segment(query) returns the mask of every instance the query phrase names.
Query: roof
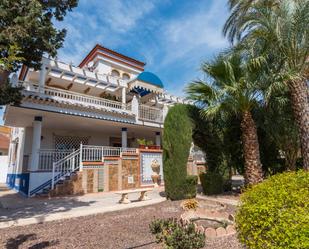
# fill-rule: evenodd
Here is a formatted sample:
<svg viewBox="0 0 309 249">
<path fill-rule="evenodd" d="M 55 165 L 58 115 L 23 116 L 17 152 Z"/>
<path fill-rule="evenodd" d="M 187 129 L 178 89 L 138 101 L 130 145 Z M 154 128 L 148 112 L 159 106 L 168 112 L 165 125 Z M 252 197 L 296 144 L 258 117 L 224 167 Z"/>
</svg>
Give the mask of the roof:
<svg viewBox="0 0 309 249">
<path fill-rule="evenodd" d="M 8 136 L 6 135 L 0 134 L 0 149 L 8 149 L 9 147 L 9 143 L 10 141 Z"/>
<path fill-rule="evenodd" d="M 136 79 L 140 81 L 142 81 L 156 86 L 162 88 L 164 87 L 162 82 L 159 77 L 154 74 L 150 72 L 143 72 L 139 74 Z"/>
<path fill-rule="evenodd" d="M 94 56 L 97 53 L 101 50 L 107 53 L 123 59 L 126 61 L 136 64 L 138 66 L 143 68 L 146 64 L 145 62 L 142 62 L 133 58 L 117 52 L 113 50 L 109 49 L 98 44 L 87 54 L 87 55 L 82 61 L 79 65 L 79 67 L 82 67 L 88 63 Z"/>
</svg>

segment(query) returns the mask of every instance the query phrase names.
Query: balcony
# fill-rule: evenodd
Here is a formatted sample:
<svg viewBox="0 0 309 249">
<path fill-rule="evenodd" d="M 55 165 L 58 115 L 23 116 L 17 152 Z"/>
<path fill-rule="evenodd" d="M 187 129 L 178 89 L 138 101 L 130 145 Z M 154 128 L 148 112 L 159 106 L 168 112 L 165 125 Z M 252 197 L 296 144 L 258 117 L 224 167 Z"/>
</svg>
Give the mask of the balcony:
<svg viewBox="0 0 309 249">
<path fill-rule="evenodd" d="M 102 111 L 116 113 L 124 115 L 134 116 L 136 117 L 136 121 L 153 123 L 162 124 L 164 120 L 163 110 L 161 108 L 153 107 L 143 104 L 133 103 L 133 101 L 127 104 L 120 102 L 88 95 L 79 93 L 46 86 L 44 88 L 40 89 L 38 85 L 34 83 L 24 81 L 19 83 L 25 87 L 23 93 L 26 98 L 35 98 L 40 97 L 48 100 L 48 103 L 52 101 L 69 105 L 79 106 L 93 111 L 97 110 Z"/>
</svg>

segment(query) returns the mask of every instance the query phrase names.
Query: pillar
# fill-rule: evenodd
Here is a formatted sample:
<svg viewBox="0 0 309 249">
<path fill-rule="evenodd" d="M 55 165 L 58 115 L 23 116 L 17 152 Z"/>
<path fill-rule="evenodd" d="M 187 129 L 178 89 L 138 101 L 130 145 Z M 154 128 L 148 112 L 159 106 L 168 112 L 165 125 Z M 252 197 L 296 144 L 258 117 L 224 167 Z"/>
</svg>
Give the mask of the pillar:
<svg viewBox="0 0 309 249">
<path fill-rule="evenodd" d="M 138 121 L 139 117 L 139 104 L 137 99 L 135 95 L 134 95 L 131 103 L 132 113 L 135 114 L 136 122 Z"/>
<path fill-rule="evenodd" d="M 41 62 L 42 64 L 39 76 L 39 92 L 44 92 L 45 82 L 46 81 L 47 69 L 48 59 L 43 57 Z"/>
<path fill-rule="evenodd" d="M 16 165 L 17 163 L 17 170 L 19 173 L 23 171 L 23 163 L 24 151 L 25 139 L 25 135 L 26 129 L 24 128 L 19 128 L 19 144 L 17 158 Z"/>
<path fill-rule="evenodd" d="M 121 139 L 122 143 L 122 147 L 126 148 L 127 146 L 127 128 L 122 128 L 122 141 Z"/>
<path fill-rule="evenodd" d="M 157 146 L 161 146 L 161 136 L 160 132 L 155 132 L 155 145 Z"/>
<path fill-rule="evenodd" d="M 126 104 L 126 89 L 124 86 L 122 89 L 122 103 L 125 104 Z"/>
<path fill-rule="evenodd" d="M 163 107 L 163 121 L 164 121 L 168 112 L 168 107 L 169 106 L 165 105 Z"/>
<path fill-rule="evenodd" d="M 37 116 L 34 118 L 33 127 L 32 148 L 31 159 L 31 165 L 30 167 L 31 171 L 37 171 L 39 167 L 39 153 L 41 142 L 42 121 L 42 117 L 41 116 Z"/>
</svg>

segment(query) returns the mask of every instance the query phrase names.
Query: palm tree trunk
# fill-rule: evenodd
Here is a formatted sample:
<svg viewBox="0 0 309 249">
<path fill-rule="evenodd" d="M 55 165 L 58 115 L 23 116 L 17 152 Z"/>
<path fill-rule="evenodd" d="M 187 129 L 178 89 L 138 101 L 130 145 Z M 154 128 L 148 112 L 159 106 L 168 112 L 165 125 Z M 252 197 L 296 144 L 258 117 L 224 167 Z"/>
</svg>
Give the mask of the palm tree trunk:
<svg viewBox="0 0 309 249">
<path fill-rule="evenodd" d="M 295 118 L 299 129 L 301 148 L 301 152 L 303 160 L 303 167 L 305 170 L 309 170 L 309 106 L 308 87 L 306 79 L 302 79 L 304 80 L 292 81 L 289 82 L 289 87 L 291 95 L 291 100 Z"/>
<path fill-rule="evenodd" d="M 245 161 L 245 185 L 250 185 L 259 183 L 263 180 L 262 165 L 260 160 L 260 156 L 258 139 L 256 126 L 252 116 L 251 112 L 247 111 L 243 113 L 241 124 L 243 144 L 244 155 Z"/>
</svg>

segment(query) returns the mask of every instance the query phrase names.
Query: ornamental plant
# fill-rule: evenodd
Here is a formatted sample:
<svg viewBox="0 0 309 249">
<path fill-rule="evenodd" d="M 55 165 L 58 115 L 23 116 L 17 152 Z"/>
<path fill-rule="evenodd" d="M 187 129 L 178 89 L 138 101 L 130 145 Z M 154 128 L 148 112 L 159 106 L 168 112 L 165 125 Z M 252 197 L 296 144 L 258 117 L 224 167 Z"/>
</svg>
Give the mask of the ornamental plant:
<svg viewBox="0 0 309 249">
<path fill-rule="evenodd" d="M 272 176 L 263 182 L 246 190 L 241 197 L 241 204 L 237 213 L 236 218 L 237 228 L 240 241 L 248 248 L 253 249 L 296 249 L 309 248 L 309 172 L 305 171 L 299 171 L 297 172 L 288 172 Z"/>
<path fill-rule="evenodd" d="M 164 174 L 165 190 L 167 197 L 172 200 L 176 200 L 194 198 L 196 195 L 197 176 L 187 176 L 187 163 L 192 140 L 192 123 L 188 113 L 189 109 L 188 105 L 178 104 L 169 109 L 169 111 L 165 119 L 164 125 L 163 142 L 163 168 Z"/>
<path fill-rule="evenodd" d="M 176 219 L 171 218 L 169 219 L 158 219 L 153 221 L 149 226 L 150 230 L 152 234 L 156 235 L 156 243 L 164 243 L 164 248 L 169 249 L 197 249 L 205 247 L 205 234 L 195 230 L 195 227 L 193 223 L 185 224 L 183 222 Z"/>
</svg>

